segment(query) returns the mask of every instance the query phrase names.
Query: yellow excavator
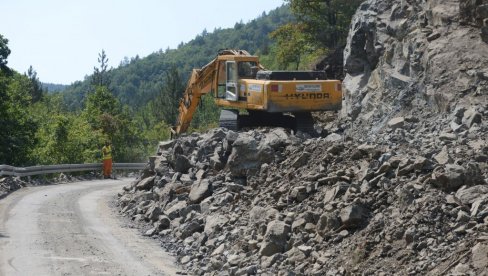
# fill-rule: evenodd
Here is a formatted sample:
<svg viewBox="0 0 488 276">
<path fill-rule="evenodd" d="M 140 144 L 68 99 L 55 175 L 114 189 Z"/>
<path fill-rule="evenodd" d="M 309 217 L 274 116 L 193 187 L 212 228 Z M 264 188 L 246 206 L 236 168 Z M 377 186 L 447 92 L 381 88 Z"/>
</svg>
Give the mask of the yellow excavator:
<svg viewBox="0 0 488 276">
<path fill-rule="evenodd" d="M 223 108 L 220 115 L 219 126 L 234 130 L 238 130 L 243 127 L 252 126 L 283 126 L 306 132 L 313 131 L 313 119 L 310 112 L 315 111 L 333 111 L 340 110 L 342 105 L 342 97 L 341 82 L 337 80 L 327 80 L 324 71 L 268 71 L 260 64 L 257 56 L 250 55 L 246 50 L 219 50 L 217 57 L 200 69 L 193 70 L 179 105 L 179 114 L 176 121 L 176 125 L 172 128 L 173 135 L 179 135 L 187 130 L 200 102 L 202 96 L 212 92 L 216 105 Z M 246 114 L 239 114 L 239 110 L 248 110 Z"/>
</svg>

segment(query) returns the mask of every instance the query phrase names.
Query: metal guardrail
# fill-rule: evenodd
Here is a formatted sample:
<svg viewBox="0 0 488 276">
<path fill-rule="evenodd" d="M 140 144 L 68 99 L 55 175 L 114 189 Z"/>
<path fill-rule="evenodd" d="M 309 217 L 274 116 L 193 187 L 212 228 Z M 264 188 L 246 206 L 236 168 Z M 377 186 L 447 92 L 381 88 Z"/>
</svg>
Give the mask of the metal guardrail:
<svg viewBox="0 0 488 276">
<path fill-rule="evenodd" d="M 49 165 L 36 166 L 26 167 L 15 167 L 7 165 L 0 165 L 0 176 L 28 176 L 45 174 L 58 173 L 70 172 L 83 171 L 102 170 L 102 163 L 92 163 L 90 164 L 71 164 Z M 122 170 L 141 170 L 148 164 L 144 163 L 113 163 L 113 169 Z"/>
</svg>

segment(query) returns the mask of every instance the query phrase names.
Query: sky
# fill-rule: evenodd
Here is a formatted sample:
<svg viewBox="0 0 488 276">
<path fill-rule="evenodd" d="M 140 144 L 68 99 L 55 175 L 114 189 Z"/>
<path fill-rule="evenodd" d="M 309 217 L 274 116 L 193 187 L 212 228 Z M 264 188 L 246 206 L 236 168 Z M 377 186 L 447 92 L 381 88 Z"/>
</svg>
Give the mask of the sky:
<svg viewBox="0 0 488 276">
<path fill-rule="evenodd" d="M 41 81 L 49 83 L 68 84 L 78 80 L 83 80 L 85 76 L 91 74 L 94 66 L 98 66 L 97 58 L 102 49 L 106 51 L 110 67 L 117 67 L 124 57 L 146 56 L 161 49 L 176 48 L 179 43 L 189 41 L 205 29 L 210 33 L 216 28 L 229 28 L 241 20 L 245 23 L 261 15 L 263 11 L 268 12 L 282 5 L 284 0 L 240 0 L 234 1 L 214 0 L 54 0 L 0 0 L 1 17 L 0 22 L 0 34 L 9 40 L 8 45 L 11 51 L 8 61 L 8 66 L 21 73 L 25 73 L 31 64 Z"/>
</svg>

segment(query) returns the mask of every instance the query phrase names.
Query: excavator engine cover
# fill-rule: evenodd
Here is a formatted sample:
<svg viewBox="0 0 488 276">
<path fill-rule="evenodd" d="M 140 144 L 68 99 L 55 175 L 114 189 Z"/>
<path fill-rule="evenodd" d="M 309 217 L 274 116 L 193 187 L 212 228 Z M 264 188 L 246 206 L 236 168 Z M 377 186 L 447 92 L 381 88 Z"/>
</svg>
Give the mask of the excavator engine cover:
<svg viewBox="0 0 488 276">
<path fill-rule="evenodd" d="M 259 71 L 257 74 L 256 79 L 261 80 L 279 80 L 283 81 L 290 80 L 326 80 L 326 71 Z"/>
</svg>

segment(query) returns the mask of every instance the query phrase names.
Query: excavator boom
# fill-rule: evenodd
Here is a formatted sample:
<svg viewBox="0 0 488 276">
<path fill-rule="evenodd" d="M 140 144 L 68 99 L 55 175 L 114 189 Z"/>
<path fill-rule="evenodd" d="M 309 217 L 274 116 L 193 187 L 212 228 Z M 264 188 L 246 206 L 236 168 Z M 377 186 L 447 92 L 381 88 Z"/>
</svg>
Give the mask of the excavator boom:
<svg viewBox="0 0 488 276">
<path fill-rule="evenodd" d="M 200 102 L 202 96 L 210 92 L 215 78 L 219 57 L 224 55 L 235 56 L 251 56 L 247 51 L 241 50 L 221 50 L 216 58 L 200 69 L 193 69 L 191 77 L 188 81 L 186 89 L 179 103 L 179 114 L 176 121 L 176 125 L 172 129 L 173 134 L 177 135 L 186 131 L 188 128 Z"/>
</svg>

